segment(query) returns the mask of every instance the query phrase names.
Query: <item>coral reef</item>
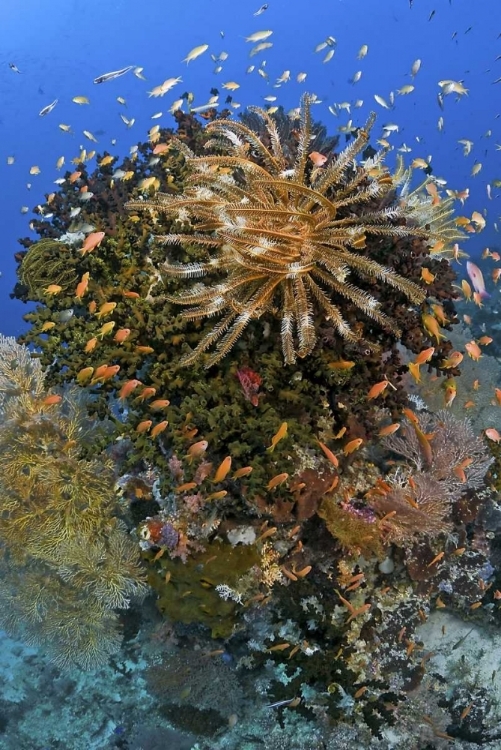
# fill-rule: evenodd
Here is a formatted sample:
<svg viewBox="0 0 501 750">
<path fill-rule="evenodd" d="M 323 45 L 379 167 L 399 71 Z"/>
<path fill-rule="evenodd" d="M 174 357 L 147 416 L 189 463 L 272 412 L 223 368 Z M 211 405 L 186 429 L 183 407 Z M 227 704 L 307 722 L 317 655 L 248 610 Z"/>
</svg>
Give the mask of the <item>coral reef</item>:
<svg viewBox="0 0 501 750">
<path fill-rule="evenodd" d="M 99 461 L 84 458 L 85 444 L 96 437 L 102 426 L 87 417 L 83 398 L 76 388 L 59 393 L 45 391 L 43 369 L 27 350 L 12 339 L 0 337 L 0 508 L 0 566 L 2 573 L 0 592 L 3 626 L 12 632 L 20 632 L 27 642 L 41 644 L 53 652 L 56 663 L 63 666 L 77 664 L 84 668 L 95 667 L 119 649 L 121 641 L 117 609 L 128 609 L 131 599 L 139 599 L 147 592 L 136 547 L 119 517 L 111 462 L 103 456 Z"/>
<path fill-rule="evenodd" d="M 459 379 L 460 369 L 443 366 L 453 347 L 446 335 L 456 325 L 454 275 L 447 256 L 468 220 L 457 221 L 431 176 L 411 190 L 411 173 L 400 160 L 393 174 L 383 166 L 384 153 L 369 149 L 371 119 L 343 151 L 310 116 L 310 99 L 304 98 L 299 117 L 253 109 L 237 123 L 214 109 L 203 128 L 193 114 L 176 113 L 177 133 L 155 127 L 121 164 L 105 153 L 92 172 L 83 160 L 46 205 L 33 225 L 42 242 L 23 240 L 16 297 L 37 303 L 24 342 L 34 345 L 33 372 L 48 372 L 34 400 L 8 395 L 39 415 L 52 440 L 42 457 L 25 451 L 8 491 L 21 493 L 29 481 L 22 472 L 29 459 L 34 491 L 22 501 L 45 498 L 24 521 L 22 503 L 7 507 L 0 529 L 20 577 L 9 569 L 11 611 L 17 613 L 14 586 L 47 579 L 33 614 L 51 619 L 44 592 L 75 607 L 55 621 L 58 634 L 86 600 L 80 623 L 105 632 L 101 660 L 118 645 L 114 608 L 123 608 L 127 627 L 136 626 L 127 600 L 144 590 L 136 552 L 140 547 L 169 648 L 151 666 L 150 683 L 166 684 L 162 714 L 179 730 L 195 734 L 201 747 L 293 747 L 294 726 L 300 729 L 296 747 L 332 746 L 334 735 L 383 749 L 387 728 L 413 719 L 412 693 L 421 687 L 429 659 L 417 631 L 435 609 L 473 618 L 497 618 L 490 556 L 500 550 L 497 495 L 483 483 L 492 462 L 488 450 L 466 422 L 445 411 L 434 414 L 409 410 L 410 383 L 422 365 L 430 375 Z M 136 526 L 134 544 L 119 520 L 109 462 L 114 462 L 125 515 Z M 221 707 L 207 684 L 237 684 L 247 687 Z M 441 731 L 443 716 L 434 704 L 424 735 Z M 89 444 L 86 425 L 105 429 Z M 64 494 L 68 515 L 58 516 L 58 503 Z M 93 194 L 83 204 L 79 197 L 83 187 Z M 13 439 L 9 419 L 0 432 Z M 64 663 L 68 647 L 56 641 Z M 46 397 L 45 386 L 61 388 Z M 43 476 L 36 470 L 45 455 Z"/>
</svg>

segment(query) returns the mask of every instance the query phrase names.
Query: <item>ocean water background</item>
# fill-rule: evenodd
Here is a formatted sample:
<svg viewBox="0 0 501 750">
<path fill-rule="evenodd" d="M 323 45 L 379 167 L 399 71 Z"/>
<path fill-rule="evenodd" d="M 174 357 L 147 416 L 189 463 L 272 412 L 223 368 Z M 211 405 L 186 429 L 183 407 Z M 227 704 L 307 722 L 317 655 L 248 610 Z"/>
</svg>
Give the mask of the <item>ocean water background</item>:
<svg viewBox="0 0 501 750">
<path fill-rule="evenodd" d="M 150 0 L 143 4 L 130 0 L 107 2 L 100 0 L 23 0 L 15 3 L 10 0 L 0 4 L 0 116 L 1 244 L 0 313 L 4 335 L 19 335 L 24 329 L 25 304 L 8 299 L 15 282 L 15 255 L 19 236 L 29 236 L 31 213 L 21 214 L 21 206 L 34 207 L 56 188 L 53 181 L 65 173 L 81 147 L 125 156 L 132 145 L 145 139 L 151 125 L 172 126 L 174 122 L 168 107 L 187 90 L 195 94 L 194 107 L 206 103 L 213 87 L 219 88 L 221 104 L 229 93 L 239 105 L 235 117 L 249 104 L 267 105 L 263 98 L 274 94 L 286 110 L 296 107 L 304 90 L 316 94 L 320 101 L 313 113 L 333 134 L 352 117 L 354 126 L 362 125 L 372 109 L 378 116 L 371 143 L 381 136 L 381 125 L 397 123 L 401 131 L 389 137 L 396 149 L 404 143 L 413 150 L 404 155 L 406 161 L 431 155 L 434 174 L 447 180 L 449 188 L 471 190 L 464 213 L 487 210 L 487 230 L 467 243 L 467 252 L 476 259 L 486 246 L 494 248 L 500 239 L 493 224 L 501 219 L 501 189 L 492 188 L 492 199 L 487 198 L 487 184 L 501 177 L 501 153 L 494 145 L 501 142 L 501 82 L 495 83 L 501 72 L 501 3 L 497 0 L 414 0 L 411 8 L 408 0 L 270 0 L 266 11 L 255 17 L 260 0 Z M 374 101 L 375 93 L 387 99 L 390 92 L 412 82 L 409 69 L 418 57 L 423 62 L 410 95 L 395 95 L 395 108 L 388 112 Z M 462 80 L 469 91 L 467 96 L 446 95 L 443 113 L 436 102 L 440 79 Z M 130 74 L 100 85 L 92 84 L 96 76 L 129 65 L 143 66 L 146 82 Z M 252 45 L 244 37 L 264 29 L 273 31 L 271 48 L 249 60 Z M 147 92 L 168 78 L 179 76 L 183 81 L 162 98 L 150 98 Z M 363 107 L 333 117 L 329 105 L 363 98 Z M 338 41 L 332 61 L 321 62 L 329 48 L 315 54 L 314 47 L 331 35 Z M 194 46 L 209 43 L 209 50 L 188 65 L 181 61 Z M 218 75 L 209 54 L 229 53 Z M 458 140 L 467 138 L 475 142 L 470 155 L 465 158 Z M 45 117 L 38 116 L 41 109 L 57 98 L 57 107 Z M 290 70 L 290 81 L 275 89 L 274 84 L 285 70 Z M 236 92 L 224 91 L 222 84 L 231 80 L 241 84 Z M 84 138 L 83 130 L 99 133 L 97 145 Z M 72 97 L 89 96 L 90 106 L 73 104 Z M 364 43 L 370 47 L 365 59 L 357 60 L 357 52 Z M 64 154 L 66 166 L 58 173 L 54 164 Z M 470 175 L 475 161 L 484 165 L 476 177 Z M 256 72 L 266 59 L 267 81 Z M 136 119 L 129 130 L 118 115 Z M 363 72 L 359 83 L 348 83 L 358 69 Z M 71 124 L 72 134 L 60 131 L 59 123 Z M 40 166 L 40 175 L 29 175 L 32 165 Z M 308 73 L 303 84 L 295 79 L 299 72 Z M 117 103 L 117 95 L 126 98 L 126 108 Z M 444 129 L 439 133 L 437 120 L 443 115 Z M 11 71 L 8 63 L 14 63 L 22 74 Z M 164 116 L 152 121 L 151 116 L 161 110 Z M 245 74 L 250 63 L 256 66 L 252 74 Z M 6 164 L 8 155 L 16 157 L 13 165 Z"/>
</svg>

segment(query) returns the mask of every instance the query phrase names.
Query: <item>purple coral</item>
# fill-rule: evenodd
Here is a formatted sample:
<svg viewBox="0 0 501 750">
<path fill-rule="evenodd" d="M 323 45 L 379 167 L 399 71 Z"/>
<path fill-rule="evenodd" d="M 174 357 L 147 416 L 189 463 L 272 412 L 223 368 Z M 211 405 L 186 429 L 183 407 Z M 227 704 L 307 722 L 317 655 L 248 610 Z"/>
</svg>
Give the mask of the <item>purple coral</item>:
<svg viewBox="0 0 501 750">
<path fill-rule="evenodd" d="M 171 523 L 166 523 L 162 528 L 159 535 L 158 541 L 158 545 L 166 548 L 172 550 L 176 548 L 179 542 L 179 533 Z"/>
</svg>

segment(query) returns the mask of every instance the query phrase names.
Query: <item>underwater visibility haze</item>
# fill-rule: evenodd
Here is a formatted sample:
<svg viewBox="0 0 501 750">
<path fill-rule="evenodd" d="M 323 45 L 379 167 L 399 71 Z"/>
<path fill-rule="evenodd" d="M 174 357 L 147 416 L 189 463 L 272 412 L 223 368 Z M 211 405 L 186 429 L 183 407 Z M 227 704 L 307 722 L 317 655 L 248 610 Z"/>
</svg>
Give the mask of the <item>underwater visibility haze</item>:
<svg viewBox="0 0 501 750">
<path fill-rule="evenodd" d="M 224 0 L 77 2 L 27 0 L 0 6 L 0 148 L 2 252 L 0 291 L 0 750 L 320 750 L 353 747 L 371 750 L 501 749 L 501 317 L 501 7 L 496 0 L 359 0 L 239 2 Z"/>
</svg>

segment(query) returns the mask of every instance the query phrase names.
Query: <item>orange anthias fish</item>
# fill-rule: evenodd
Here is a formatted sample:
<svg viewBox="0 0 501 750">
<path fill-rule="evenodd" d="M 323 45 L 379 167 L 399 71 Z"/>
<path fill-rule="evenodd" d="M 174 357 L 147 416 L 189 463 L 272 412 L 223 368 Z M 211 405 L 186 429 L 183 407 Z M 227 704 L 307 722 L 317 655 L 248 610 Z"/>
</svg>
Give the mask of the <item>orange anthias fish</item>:
<svg viewBox="0 0 501 750">
<path fill-rule="evenodd" d="M 383 427 L 379 430 L 378 435 L 381 436 L 388 436 L 392 434 L 397 431 L 400 427 L 400 423 L 393 423 L 391 424 Z"/>
<path fill-rule="evenodd" d="M 482 355 L 480 348 L 476 342 L 472 340 L 472 341 L 465 343 L 465 349 L 469 356 L 475 361 L 479 361 Z"/>
<path fill-rule="evenodd" d="M 252 472 L 253 468 L 252 466 L 247 466 L 239 469 L 234 472 L 232 476 L 232 479 L 237 479 L 242 478 L 249 475 Z"/>
<path fill-rule="evenodd" d="M 432 303 L 430 306 L 431 310 L 441 326 L 444 326 L 448 321 L 443 306 L 437 303 Z"/>
<path fill-rule="evenodd" d="M 420 365 L 415 362 L 409 362 L 408 367 L 409 371 L 416 382 L 416 383 L 420 383 L 421 381 L 420 370 Z"/>
<path fill-rule="evenodd" d="M 286 481 L 289 476 L 290 475 L 286 472 L 279 474 L 272 478 L 268 483 L 266 487 L 267 490 L 270 490 L 281 484 Z"/>
<path fill-rule="evenodd" d="M 84 352 L 87 353 L 91 353 L 95 348 L 98 342 L 98 340 L 95 336 L 88 341 L 87 342 L 84 348 Z"/>
<path fill-rule="evenodd" d="M 112 331 L 115 325 L 115 321 L 110 321 L 102 325 L 101 327 L 97 335 L 97 336 L 102 338 L 106 335 Z"/>
<path fill-rule="evenodd" d="M 501 406 L 501 389 L 499 388 L 495 388 L 495 395 L 497 403 Z"/>
<path fill-rule="evenodd" d="M 377 398 L 386 389 L 389 384 L 389 380 L 384 380 L 372 386 L 367 395 L 367 400 L 371 400 Z"/>
<path fill-rule="evenodd" d="M 189 447 L 187 453 L 187 459 L 190 464 L 194 459 L 199 458 L 204 454 L 208 446 L 208 442 L 205 440 L 201 440 L 194 444 Z"/>
<path fill-rule="evenodd" d="M 149 404 L 149 408 L 155 411 L 158 410 L 168 407 L 170 405 L 170 401 L 167 399 L 157 399 Z"/>
<path fill-rule="evenodd" d="M 429 361 L 433 355 L 435 351 L 435 347 L 429 347 L 429 348 L 422 350 L 416 357 L 414 361 L 415 365 L 420 365 L 425 363 Z"/>
<path fill-rule="evenodd" d="M 123 328 L 118 330 L 113 338 L 113 339 L 116 343 L 121 344 L 127 339 L 131 332 L 131 329 L 127 328 Z"/>
<path fill-rule="evenodd" d="M 445 339 L 447 337 L 439 331 L 439 323 L 436 318 L 432 315 L 428 313 L 424 313 L 422 316 L 422 320 L 426 331 L 431 337 L 435 337 L 437 344 L 439 344 L 441 339 Z"/>
<path fill-rule="evenodd" d="M 434 274 L 426 267 L 422 267 L 421 272 L 421 279 L 427 284 L 432 284 L 435 279 L 436 278 Z"/>
<path fill-rule="evenodd" d="M 115 302 L 106 302 L 101 305 L 98 312 L 96 318 L 101 319 L 110 313 L 115 309 L 117 303 Z"/>
<path fill-rule="evenodd" d="M 343 447 L 343 454 L 348 455 L 355 451 L 359 449 L 364 442 L 362 438 L 358 438 L 350 441 Z"/>
<path fill-rule="evenodd" d="M 84 368 L 77 373 L 77 380 L 81 385 L 86 380 L 90 379 L 94 372 L 94 368 L 91 366 L 89 366 Z"/>
<path fill-rule="evenodd" d="M 117 397 L 121 400 L 123 400 L 129 396 L 137 386 L 142 384 L 140 380 L 135 379 L 131 379 L 124 384 L 121 388 Z"/>
<path fill-rule="evenodd" d="M 232 461 L 231 456 L 227 456 L 221 463 L 217 470 L 213 479 L 213 483 L 218 483 L 224 480 L 231 468 Z"/>
<path fill-rule="evenodd" d="M 288 426 L 288 422 L 283 422 L 275 435 L 272 437 L 271 444 L 266 450 L 271 453 L 275 448 L 279 441 L 284 438 L 287 434 Z"/>
<path fill-rule="evenodd" d="M 90 275 L 88 271 L 82 275 L 81 280 L 76 287 L 75 296 L 76 299 L 80 301 L 86 292 L 88 287 L 89 277 Z"/>
<path fill-rule="evenodd" d="M 93 232 L 89 234 L 86 238 L 84 243 L 80 251 L 84 255 L 90 252 L 100 245 L 105 236 L 105 232 L 101 231 L 99 232 Z"/>
<path fill-rule="evenodd" d="M 485 435 L 491 440 L 497 443 L 501 441 L 501 435 L 496 428 L 487 428 L 485 431 Z"/>
<path fill-rule="evenodd" d="M 136 432 L 141 433 L 147 432 L 151 427 L 152 423 L 152 420 L 144 420 L 138 424 L 136 428 Z"/>
<path fill-rule="evenodd" d="M 62 396 L 58 394 L 53 394 L 44 398 L 42 403 L 47 406 L 54 405 L 60 403 L 62 400 Z"/>
<path fill-rule="evenodd" d="M 333 453 L 325 444 L 318 440 L 317 442 L 327 458 L 334 467 L 339 468 L 339 462 L 337 458 Z"/>
<path fill-rule="evenodd" d="M 322 167 L 327 161 L 328 157 L 321 153 L 317 151 L 313 151 L 307 156 L 312 162 L 315 167 Z"/>
<path fill-rule="evenodd" d="M 141 393 L 137 396 L 136 400 L 140 401 L 144 401 L 148 398 L 150 398 L 156 394 L 156 388 L 152 386 L 148 386 L 150 387 L 145 387 Z"/>
<path fill-rule="evenodd" d="M 461 288 L 463 292 L 466 301 L 468 301 L 472 299 L 472 289 L 470 285 L 466 280 L 462 280 L 461 283 Z"/>
<path fill-rule="evenodd" d="M 45 294 L 50 295 L 54 295 L 58 294 L 62 291 L 62 287 L 60 285 L 54 284 L 49 284 L 44 290 Z"/>
<path fill-rule="evenodd" d="M 450 354 L 448 358 L 441 363 L 441 367 L 444 369 L 456 368 L 462 361 L 464 356 L 460 351 L 455 351 Z"/>
<path fill-rule="evenodd" d="M 444 401 L 446 407 L 450 407 L 455 398 L 457 394 L 457 387 L 456 383 L 453 378 L 450 378 L 443 383 L 444 393 Z"/>
<path fill-rule="evenodd" d="M 150 433 L 152 438 L 156 438 L 155 437 L 166 429 L 168 425 L 168 421 L 164 420 L 156 425 L 155 426 Z"/>
</svg>

